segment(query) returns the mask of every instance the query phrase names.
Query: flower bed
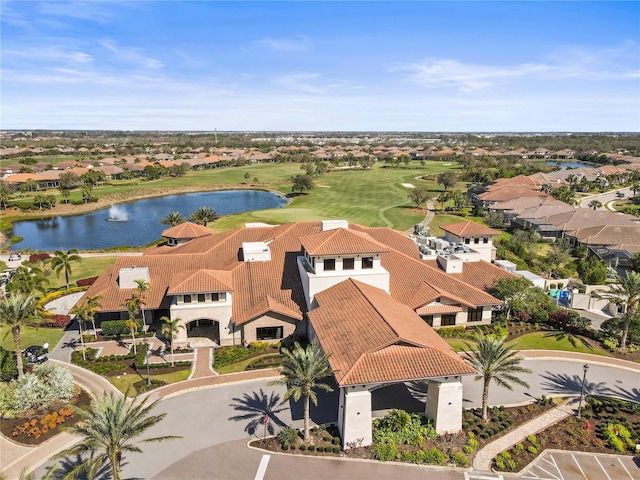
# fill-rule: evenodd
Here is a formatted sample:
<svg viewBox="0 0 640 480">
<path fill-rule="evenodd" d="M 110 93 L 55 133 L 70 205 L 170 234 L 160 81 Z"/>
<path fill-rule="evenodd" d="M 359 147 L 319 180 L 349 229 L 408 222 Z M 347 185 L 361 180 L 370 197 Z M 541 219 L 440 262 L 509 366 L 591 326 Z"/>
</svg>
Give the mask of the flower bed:
<svg viewBox="0 0 640 480">
<path fill-rule="evenodd" d="M 582 418 L 569 417 L 537 434 L 530 436 L 510 449 L 498 455 L 494 460 L 493 466 L 496 470 L 507 471 L 518 471 L 522 469 L 532 461 L 547 448 L 566 450 L 573 450 L 614 454 L 635 454 L 635 444 L 640 442 L 640 405 L 619 400 L 591 397 L 584 408 Z"/>
<path fill-rule="evenodd" d="M 25 415 L 9 419 L 3 418 L 0 424 L 0 430 L 3 435 L 18 443 L 30 445 L 36 445 L 41 443 L 61 432 L 61 425 L 73 425 L 80 419 L 73 414 L 72 405 L 79 406 L 88 406 L 91 398 L 88 393 L 83 390 L 79 390 L 72 400 L 64 404 L 58 403 L 43 411 L 32 411 Z"/>
</svg>

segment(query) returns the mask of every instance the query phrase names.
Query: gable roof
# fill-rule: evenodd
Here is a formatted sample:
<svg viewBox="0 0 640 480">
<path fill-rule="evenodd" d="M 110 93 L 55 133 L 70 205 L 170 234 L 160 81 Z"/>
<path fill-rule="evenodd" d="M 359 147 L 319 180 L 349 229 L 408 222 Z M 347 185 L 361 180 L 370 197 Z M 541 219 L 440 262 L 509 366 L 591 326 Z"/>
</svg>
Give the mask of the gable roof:
<svg viewBox="0 0 640 480">
<path fill-rule="evenodd" d="M 307 314 L 325 352 L 332 352 L 329 361 L 339 386 L 363 383 L 377 383 L 452 375 L 474 374 L 475 370 L 462 360 L 437 333 L 407 306 L 396 301 L 384 291 L 350 278 L 320 293 L 315 296 L 319 306 Z"/>
<path fill-rule="evenodd" d="M 494 236 L 501 234 L 497 231 L 490 228 L 471 221 L 464 221 L 445 225 L 442 225 L 440 228 L 445 231 L 453 234 L 457 236 L 475 235 Z"/>
<path fill-rule="evenodd" d="M 168 295 L 212 292 L 232 291 L 232 273 L 227 271 L 207 270 L 197 270 L 177 273 L 172 276 L 167 292 Z"/>
</svg>

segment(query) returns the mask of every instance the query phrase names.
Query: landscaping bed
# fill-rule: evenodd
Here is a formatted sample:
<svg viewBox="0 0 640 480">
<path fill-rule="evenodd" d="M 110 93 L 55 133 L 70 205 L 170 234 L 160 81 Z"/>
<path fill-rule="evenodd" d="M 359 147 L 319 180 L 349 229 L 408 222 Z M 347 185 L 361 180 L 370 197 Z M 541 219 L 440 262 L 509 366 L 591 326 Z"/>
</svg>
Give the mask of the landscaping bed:
<svg viewBox="0 0 640 480">
<path fill-rule="evenodd" d="M 343 451 L 333 448 L 341 445 L 337 428 L 320 426 L 312 429 L 310 443 L 305 445 L 300 432 L 296 441 L 286 442 L 277 437 L 254 441 L 251 445 L 271 451 L 308 455 L 335 456 L 339 455 L 355 458 L 376 459 L 382 461 L 404 461 L 410 463 L 466 466 L 470 465 L 476 451 L 488 443 L 505 434 L 510 430 L 540 415 L 554 406 L 549 399 L 542 399 L 538 402 L 519 407 L 496 407 L 489 409 L 489 421 L 485 423 L 481 418 L 481 409 L 466 410 L 463 415 L 463 430 L 456 434 L 437 435 L 430 422 L 420 415 L 407 413 L 400 410 L 393 411 L 383 419 L 375 419 L 373 423 L 374 445 L 364 447 L 355 442 L 347 449 Z"/>
<path fill-rule="evenodd" d="M 71 406 L 86 406 L 90 405 L 91 397 L 87 392 L 77 387 L 77 392 L 73 399 L 67 402 L 56 402 L 46 409 L 41 411 L 30 411 L 14 418 L 2 418 L 0 425 L 0 432 L 6 437 L 17 443 L 28 445 L 38 445 L 54 436 L 62 431 L 62 426 L 71 425 L 78 423 L 79 419 L 73 412 Z"/>
<path fill-rule="evenodd" d="M 271 344 L 267 342 L 252 342 L 247 347 L 239 346 L 225 346 L 218 348 L 215 352 L 214 369 L 216 369 L 234 364 L 235 363 L 247 360 L 267 354 L 271 357 L 271 355 L 278 355 L 280 346 L 279 344 Z M 266 367 L 254 367 L 257 368 L 268 368 Z"/>
<path fill-rule="evenodd" d="M 613 399 L 590 397 L 588 403 L 584 405 L 582 418 L 568 417 L 536 435 L 532 435 L 507 451 L 503 452 L 494 459 L 493 466 L 496 470 L 505 471 L 520 471 L 525 467 L 547 448 L 553 449 L 566 450 L 611 454 L 623 454 L 634 455 L 636 443 L 640 443 L 640 405 Z"/>
</svg>

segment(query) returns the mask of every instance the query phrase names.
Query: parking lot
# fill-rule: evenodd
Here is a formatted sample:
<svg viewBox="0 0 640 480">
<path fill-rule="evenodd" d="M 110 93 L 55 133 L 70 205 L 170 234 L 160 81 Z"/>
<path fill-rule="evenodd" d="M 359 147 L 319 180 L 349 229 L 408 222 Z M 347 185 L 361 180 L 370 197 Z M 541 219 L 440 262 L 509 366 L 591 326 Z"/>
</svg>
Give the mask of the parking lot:
<svg viewBox="0 0 640 480">
<path fill-rule="evenodd" d="M 640 457 L 620 456 L 602 454 L 571 452 L 563 452 L 550 450 L 544 453 L 522 474 L 521 478 L 545 480 L 640 480 Z"/>
</svg>

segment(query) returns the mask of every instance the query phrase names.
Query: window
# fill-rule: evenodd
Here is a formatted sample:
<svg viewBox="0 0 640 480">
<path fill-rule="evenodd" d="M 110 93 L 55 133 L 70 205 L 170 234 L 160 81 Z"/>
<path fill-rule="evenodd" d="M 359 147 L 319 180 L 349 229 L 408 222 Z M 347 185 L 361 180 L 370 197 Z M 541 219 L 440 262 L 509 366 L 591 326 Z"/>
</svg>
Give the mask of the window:
<svg viewBox="0 0 640 480">
<path fill-rule="evenodd" d="M 467 321 L 470 322 L 478 322 L 482 320 L 483 307 L 479 307 L 475 309 L 470 309 L 468 310 L 468 314 Z"/>
<path fill-rule="evenodd" d="M 184 295 L 183 298 L 183 302 L 186 303 L 191 303 L 191 295 Z"/>
<path fill-rule="evenodd" d="M 433 326 L 433 315 L 425 315 L 423 316 L 420 317 L 430 326 Z"/>
<path fill-rule="evenodd" d="M 372 269 L 373 267 L 373 257 L 363 257 L 362 260 L 362 269 Z"/>
<path fill-rule="evenodd" d="M 264 340 L 279 339 L 283 338 L 283 327 L 281 326 L 279 327 L 264 327 L 256 328 L 256 336 L 257 340 Z"/>
<path fill-rule="evenodd" d="M 483 237 L 483 244 L 488 244 L 489 238 L 487 237 Z"/>
<path fill-rule="evenodd" d="M 344 258 L 343 261 L 343 270 L 354 270 L 355 266 L 355 262 L 354 258 Z"/>
<path fill-rule="evenodd" d="M 454 314 L 443 314 L 441 317 L 441 326 L 455 326 L 456 324 L 456 315 Z"/>
<path fill-rule="evenodd" d="M 335 271 L 335 259 L 325 259 L 324 262 L 324 271 Z"/>
<path fill-rule="evenodd" d="M 212 301 L 215 302 L 224 302 L 226 299 L 226 293 L 224 292 L 221 292 L 217 293 L 212 293 Z"/>
<path fill-rule="evenodd" d="M 470 240 L 469 238 L 465 238 L 464 241 L 465 244 L 468 245 L 470 244 Z"/>
<path fill-rule="evenodd" d="M 481 239 L 477 238 L 474 238 L 474 244 L 479 244 L 479 240 Z"/>
<path fill-rule="evenodd" d="M 201 303 L 205 302 L 206 300 L 205 294 L 198 294 L 197 299 L 198 297 L 198 302 Z"/>
</svg>

